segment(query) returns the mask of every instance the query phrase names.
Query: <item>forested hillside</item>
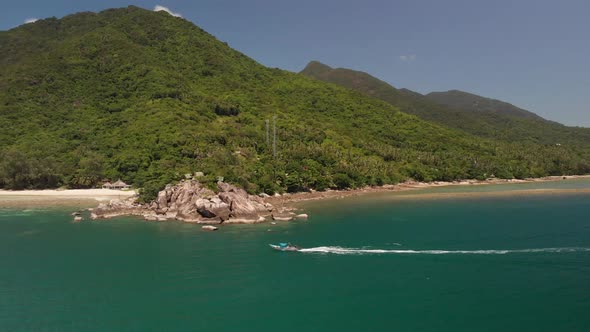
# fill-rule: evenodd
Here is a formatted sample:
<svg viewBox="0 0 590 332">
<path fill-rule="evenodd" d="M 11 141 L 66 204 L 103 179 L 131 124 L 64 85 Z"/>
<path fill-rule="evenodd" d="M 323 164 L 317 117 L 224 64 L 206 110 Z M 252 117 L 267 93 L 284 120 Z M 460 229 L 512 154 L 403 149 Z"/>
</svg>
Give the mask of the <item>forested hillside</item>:
<svg viewBox="0 0 590 332">
<path fill-rule="evenodd" d="M 311 61 L 301 73 L 309 77 L 343 86 L 382 100 L 400 108 L 404 112 L 415 115 L 423 119 L 466 132 L 481 137 L 510 142 L 516 141 L 546 144 L 590 145 L 590 128 L 568 127 L 558 123 L 546 120 L 531 112 L 502 101 L 487 98 L 456 90 L 445 92 L 435 92 L 425 95 L 406 89 L 398 89 L 366 73 L 343 68 L 332 68 L 316 61 Z"/>
<path fill-rule="evenodd" d="M 504 116 L 517 117 L 535 120 L 541 120 L 548 121 L 529 111 L 517 107 L 509 103 L 498 100 L 483 97 L 473 94 L 457 90 L 452 90 L 444 92 L 432 92 L 424 96 L 435 102 L 452 108 L 457 109 L 475 112 L 493 112 Z"/>
<path fill-rule="evenodd" d="M 278 69 L 266 68 L 184 19 L 131 6 L 97 13 L 79 13 L 59 19 L 50 18 L 0 33 L 0 188 L 91 187 L 103 179 L 122 179 L 145 189 L 147 195 L 188 173 L 203 171 L 211 182 L 220 176 L 253 192 L 297 191 L 310 189 L 342 188 L 398 182 L 410 177 L 419 180 L 448 180 L 494 176 L 507 178 L 590 172 L 588 150 L 581 147 L 501 142 L 482 138 L 427 122 L 405 113 L 388 103 L 351 90 Z M 274 115 L 277 123 L 277 154 L 273 156 L 271 145 L 267 140 L 265 120 L 270 119 L 271 133 Z"/>
</svg>

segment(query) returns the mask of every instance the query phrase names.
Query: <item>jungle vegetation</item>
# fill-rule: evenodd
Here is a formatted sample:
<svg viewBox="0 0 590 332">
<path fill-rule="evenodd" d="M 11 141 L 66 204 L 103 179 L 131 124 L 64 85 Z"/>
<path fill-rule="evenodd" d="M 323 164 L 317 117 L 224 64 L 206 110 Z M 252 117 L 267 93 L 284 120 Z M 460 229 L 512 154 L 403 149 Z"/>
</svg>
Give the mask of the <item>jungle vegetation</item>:
<svg viewBox="0 0 590 332">
<path fill-rule="evenodd" d="M 127 8 L 74 14 L 61 19 L 49 18 L 0 33 L 0 187 L 11 189 L 67 187 L 84 188 L 96 186 L 104 179 L 121 179 L 143 189 L 143 199 L 148 200 L 166 184 L 178 180 L 188 173 L 204 172 L 203 182 L 214 181 L 221 176 L 253 193 L 316 190 L 396 183 L 410 178 L 422 181 L 496 177 L 508 178 L 585 173 L 590 172 L 588 144 L 556 144 L 530 140 L 510 142 L 481 137 L 407 114 L 392 104 L 343 87 L 309 78 L 303 75 L 261 65 L 184 19 L 131 6 Z M 272 128 L 276 116 L 277 140 L 276 156 L 272 148 Z M 267 141 L 266 120 L 270 120 L 270 136 Z"/>
</svg>

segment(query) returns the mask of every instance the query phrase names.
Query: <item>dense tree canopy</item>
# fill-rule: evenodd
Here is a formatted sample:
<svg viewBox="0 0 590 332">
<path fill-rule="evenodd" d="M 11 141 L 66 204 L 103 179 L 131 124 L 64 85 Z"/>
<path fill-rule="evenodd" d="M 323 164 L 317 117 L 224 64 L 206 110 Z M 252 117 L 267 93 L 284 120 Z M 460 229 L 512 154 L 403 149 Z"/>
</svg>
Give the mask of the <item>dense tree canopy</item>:
<svg viewBox="0 0 590 332">
<path fill-rule="evenodd" d="M 191 23 L 163 12 L 153 12 L 133 7 L 93 13 L 81 13 L 58 19 L 44 19 L 0 34 L 0 186 L 13 189 L 63 186 L 92 187 L 104 178 L 121 179 L 144 188 L 148 198 L 167 183 L 180 179 L 185 173 L 205 172 L 204 182 L 213 181 L 220 176 L 253 192 L 298 191 L 310 189 L 342 188 L 398 182 L 408 178 L 429 181 L 496 176 L 505 178 L 582 173 L 590 171 L 587 147 L 522 142 L 511 143 L 485 139 L 425 121 L 402 112 L 390 104 L 344 88 L 278 69 L 267 68 L 227 46 Z M 277 118 L 277 155 L 272 154 L 272 116 Z M 270 137 L 267 141 L 266 119 L 271 119 Z"/>
</svg>

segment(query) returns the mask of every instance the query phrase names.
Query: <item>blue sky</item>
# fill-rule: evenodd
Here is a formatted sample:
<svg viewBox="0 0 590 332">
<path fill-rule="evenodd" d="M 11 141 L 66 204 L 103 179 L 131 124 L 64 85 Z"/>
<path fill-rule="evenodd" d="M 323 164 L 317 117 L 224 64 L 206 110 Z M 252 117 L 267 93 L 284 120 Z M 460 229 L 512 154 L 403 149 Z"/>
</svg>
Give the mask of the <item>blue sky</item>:
<svg viewBox="0 0 590 332">
<path fill-rule="evenodd" d="M 150 9 L 158 5 L 164 6 L 200 26 L 231 46 L 267 66 L 299 71 L 311 60 L 318 60 L 334 67 L 344 67 L 365 71 L 397 87 L 405 87 L 422 93 L 458 89 L 510 102 L 552 120 L 571 125 L 590 127 L 590 6 L 590 1 L 574 0 L 549 1 L 543 0 L 482 1 L 436 0 L 368 0 L 362 1 L 340 0 L 261 0 L 245 1 L 211 0 L 189 1 L 168 0 L 157 1 L 3 0 L 0 15 L 0 30 L 7 30 L 23 23 L 28 18 L 60 17 L 79 11 L 96 11 L 113 7 L 124 7 L 131 4 Z"/>
</svg>

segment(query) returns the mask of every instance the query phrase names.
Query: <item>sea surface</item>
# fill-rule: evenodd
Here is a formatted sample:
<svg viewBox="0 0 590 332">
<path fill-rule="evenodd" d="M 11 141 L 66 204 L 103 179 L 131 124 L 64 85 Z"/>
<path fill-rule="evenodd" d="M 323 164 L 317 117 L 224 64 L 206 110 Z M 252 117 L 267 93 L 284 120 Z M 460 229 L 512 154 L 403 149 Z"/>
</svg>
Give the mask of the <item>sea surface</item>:
<svg viewBox="0 0 590 332">
<path fill-rule="evenodd" d="M 68 208 L 0 209 L 0 331 L 411 331 L 590 331 L 590 195 L 587 191 L 544 195 L 517 195 L 485 196 L 478 192 L 524 189 L 589 189 L 590 180 L 574 180 L 520 185 L 437 188 L 424 191 L 471 192 L 470 197 L 422 199 L 418 191 L 415 198 L 395 199 L 395 195 L 374 197 L 368 196 L 306 204 L 309 220 L 289 223 L 222 226 L 218 232 L 201 231 L 201 226 L 176 222 L 146 222 L 132 218 L 73 223 Z M 305 248 L 302 252 L 279 252 L 271 250 L 268 243 L 289 242 Z"/>
</svg>

